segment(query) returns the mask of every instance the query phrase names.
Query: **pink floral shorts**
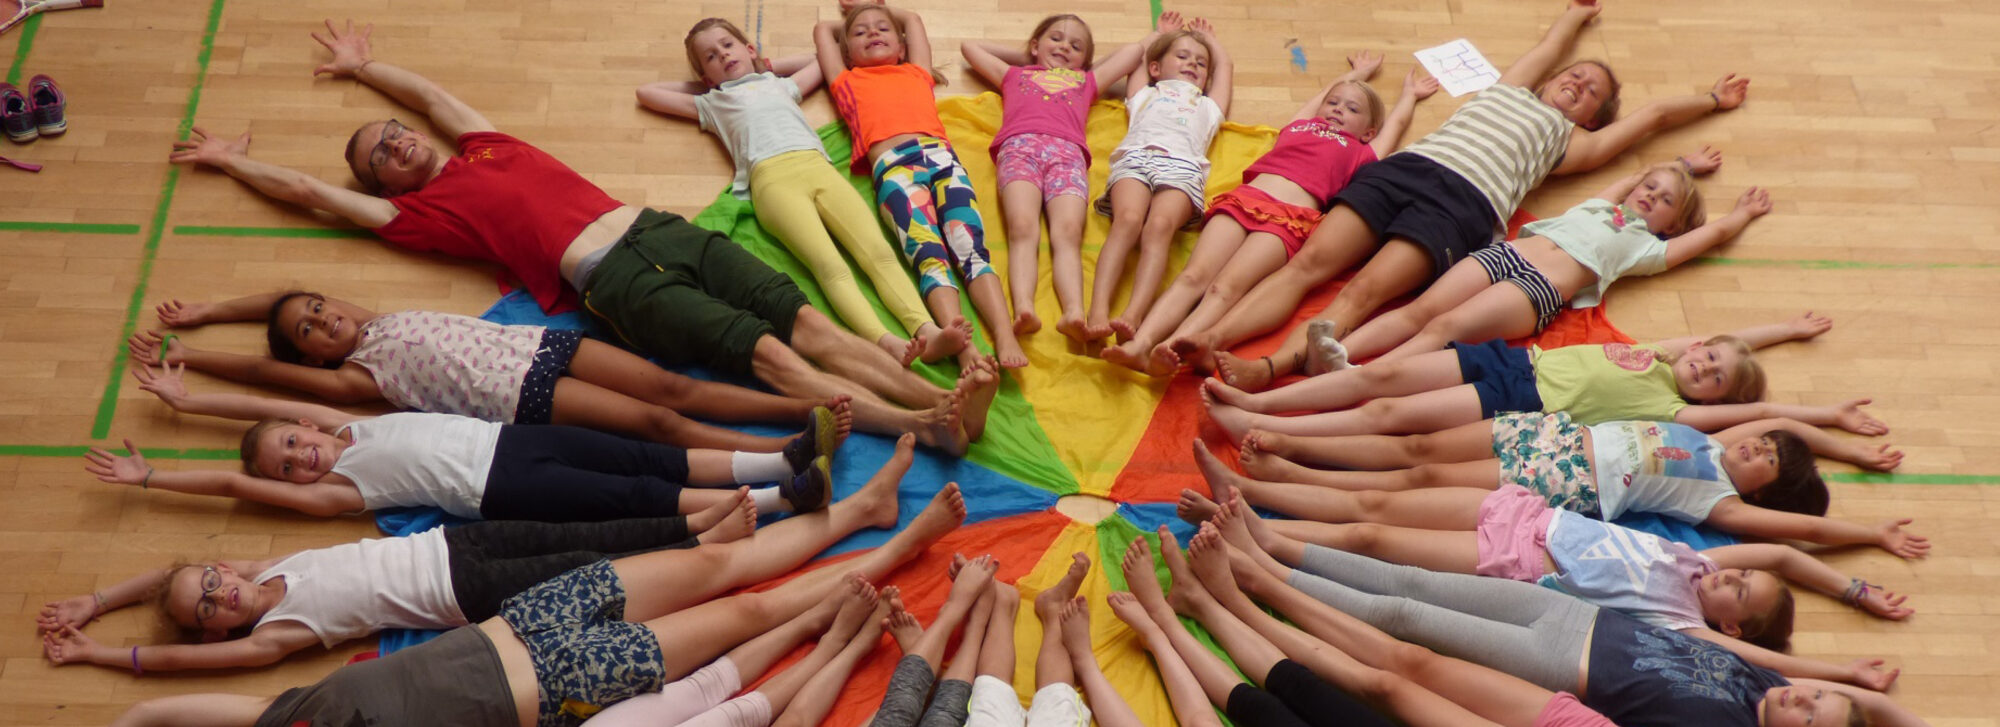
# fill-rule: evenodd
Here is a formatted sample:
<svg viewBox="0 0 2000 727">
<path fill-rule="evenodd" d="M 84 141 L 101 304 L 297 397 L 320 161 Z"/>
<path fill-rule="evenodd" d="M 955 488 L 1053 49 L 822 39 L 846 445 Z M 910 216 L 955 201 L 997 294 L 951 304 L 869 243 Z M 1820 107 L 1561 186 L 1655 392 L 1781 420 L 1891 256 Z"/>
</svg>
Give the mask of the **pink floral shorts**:
<svg viewBox="0 0 2000 727">
<path fill-rule="evenodd" d="M 1045 202 L 1062 195 L 1071 195 L 1088 200 L 1087 159 L 1083 149 L 1071 141 L 1044 134 L 1023 133 L 1012 137 L 1003 142 L 995 153 L 998 187 L 1002 188 L 1015 181 L 1027 181 L 1042 191 Z"/>
</svg>

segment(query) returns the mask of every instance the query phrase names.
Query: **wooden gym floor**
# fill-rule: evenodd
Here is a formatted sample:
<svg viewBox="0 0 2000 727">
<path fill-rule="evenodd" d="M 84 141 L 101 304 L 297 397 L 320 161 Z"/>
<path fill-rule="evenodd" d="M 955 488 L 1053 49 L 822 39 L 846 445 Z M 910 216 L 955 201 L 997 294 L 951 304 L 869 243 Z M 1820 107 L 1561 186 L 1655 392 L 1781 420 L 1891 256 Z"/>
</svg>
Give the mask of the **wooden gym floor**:
<svg viewBox="0 0 2000 727">
<path fill-rule="evenodd" d="M 500 128 L 538 144 L 625 200 L 692 214 L 727 183 L 725 155 L 693 126 L 636 109 L 631 90 L 646 81 L 689 78 L 679 39 L 703 15 L 735 18 L 775 56 L 809 51 L 809 24 L 835 8 L 783 0 L 752 4 L 569 0 L 111 0 L 109 7 L 48 15 L 0 37 L 9 81 L 49 72 L 69 92 L 71 132 L 0 153 L 48 165 L 40 175 L 0 168 L 0 561 L 0 724 L 104 724 L 135 700 L 200 690 L 267 694 L 315 680 L 369 643 L 307 653 L 259 673 L 144 676 L 88 666 L 50 667 L 42 658 L 32 619 L 45 600 L 89 591 L 177 558 L 255 557 L 351 540 L 375 532 L 366 518 L 317 521 L 270 509 L 99 484 L 81 471 L 81 448 L 133 437 L 164 467 L 229 466 L 239 426 L 172 415 L 129 382 L 121 338 L 153 324 L 151 305 L 170 297 L 201 300 L 302 285 L 382 310 L 423 308 L 478 314 L 497 293 L 490 270 L 389 249 L 301 211 L 269 202 L 219 174 L 167 165 L 167 148 L 193 121 L 218 134 L 254 133 L 253 156 L 345 183 L 342 145 L 360 122 L 405 113 L 363 86 L 309 77 L 326 54 L 305 35 L 328 15 L 376 22 L 375 55 L 430 76 L 487 114 Z M 1837 566 L 1910 594 L 1918 615 L 1903 625 L 1873 621 L 1820 596 L 1802 596 L 1797 652 L 1837 660 L 1880 655 L 1905 671 L 1893 694 L 1938 726 L 2000 725 L 2000 544 L 1988 523 L 2000 510 L 2000 290 L 2000 45 L 2000 6 L 1977 0 L 1884 3 L 1859 0 L 1686 1 L 1667 3 L 1612 2 L 1577 53 L 1610 61 L 1624 81 L 1628 109 L 1660 96 L 1700 92 L 1725 71 L 1753 78 L 1747 107 L 1655 138 L 1608 170 L 1545 184 L 1526 209 L 1553 215 L 1639 164 L 1712 143 L 1726 152 L 1724 169 L 1702 186 L 1717 215 L 1748 185 L 1771 188 L 1777 211 L 1699 265 L 1621 284 L 1609 302 L 1612 320 L 1640 340 L 1727 329 L 1815 310 L 1838 322 L 1821 340 L 1768 353 L 1774 400 L 1817 404 L 1868 396 L 1909 459 L 1894 476 L 1860 475 L 1834 464 L 1835 515 L 1866 521 L 1906 515 L 1935 542 L 1935 556 L 1913 563 L 1868 550 L 1830 554 Z M 1390 54 L 1378 85 L 1392 93 L 1417 49 L 1466 36 L 1503 66 L 1534 41 L 1562 3 L 1503 0 L 1392 0 L 1380 3 L 1216 0 L 1203 6 L 1238 63 L 1234 121 L 1279 124 L 1358 48 Z M 1047 11 L 1079 11 L 1093 26 L 1102 54 L 1144 32 L 1151 8 L 1135 0 L 910 2 L 925 13 L 952 94 L 983 92 L 956 55 L 962 39 L 1020 40 Z M 149 610 L 109 615 L 89 632 L 107 644 L 150 643 L 165 631 Z M 257 351 L 259 332 L 240 325 L 199 332 L 202 345 Z M 1458 103 L 1442 95 L 1420 107 L 1412 138 L 1435 127 Z M 832 119 L 823 95 L 807 106 L 816 122 Z M 1294 70 L 1289 40 L 1302 48 L 1310 72 Z"/>
</svg>

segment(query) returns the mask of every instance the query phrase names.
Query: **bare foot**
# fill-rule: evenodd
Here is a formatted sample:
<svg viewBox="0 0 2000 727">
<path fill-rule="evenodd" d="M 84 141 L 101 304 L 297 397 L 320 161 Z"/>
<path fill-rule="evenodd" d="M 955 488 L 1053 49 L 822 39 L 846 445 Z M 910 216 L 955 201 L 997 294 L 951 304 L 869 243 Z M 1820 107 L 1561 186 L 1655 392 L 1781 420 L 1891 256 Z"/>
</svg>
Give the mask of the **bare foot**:
<svg viewBox="0 0 2000 727">
<path fill-rule="evenodd" d="M 1150 374 L 1156 376 L 1171 376 L 1178 372 L 1182 362 L 1179 354 L 1173 350 L 1171 346 L 1160 344 L 1151 348 L 1146 370 Z"/>
<path fill-rule="evenodd" d="M 1178 543 L 1174 543 L 1170 540 L 1162 540 L 1161 559 L 1169 572 L 1170 582 L 1166 595 L 1166 601 L 1176 613 L 1190 616 L 1194 615 L 1194 608 L 1207 594 L 1193 574 Z"/>
<path fill-rule="evenodd" d="M 1143 632 L 1158 627 L 1147 613 L 1145 608 L 1134 594 L 1126 592 L 1113 592 L 1107 596 L 1107 601 L 1114 614 L 1136 631 Z"/>
<path fill-rule="evenodd" d="M 964 560 L 958 564 L 957 572 L 953 576 L 953 585 L 947 597 L 948 602 L 954 600 L 964 602 L 974 601 L 983 595 L 992 592 L 993 574 L 997 572 L 998 562 L 992 555 L 981 555 L 976 557 Z"/>
<path fill-rule="evenodd" d="M 1086 320 L 1084 330 L 1085 342 L 1100 340 L 1112 335 L 1112 330 L 1108 321 L 1108 313 L 1101 314 L 1092 312 Z"/>
<path fill-rule="evenodd" d="M 1198 370 L 1206 371 L 1213 370 L 1215 365 L 1214 350 L 1214 343 L 1210 337 L 1200 334 L 1181 336 L 1167 342 L 1171 349 L 1179 356 L 1181 360 L 1190 364 Z"/>
<path fill-rule="evenodd" d="M 1216 503 L 1207 496 L 1192 489 L 1183 489 L 1176 505 L 1176 515 L 1185 522 L 1194 523 L 1199 523 L 1207 520 L 1217 514 L 1220 508 Z"/>
<path fill-rule="evenodd" d="M 1066 312 L 1059 319 L 1056 329 L 1061 334 L 1079 343 L 1088 343 L 1091 339 L 1088 335 L 1085 320 L 1081 317 Z"/>
<path fill-rule="evenodd" d="M 933 363 L 959 354 L 970 342 L 972 333 L 970 323 L 961 317 L 943 325 L 937 325 L 935 333 L 924 333 L 925 343 L 920 359 L 927 363 Z"/>
<path fill-rule="evenodd" d="M 1013 329 L 1016 335 L 1023 336 L 1038 332 L 1042 327 L 1042 323 L 1032 310 L 1032 306 L 1022 307 L 1017 307 L 1017 312 L 1013 324 Z"/>
<path fill-rule="evenodd" d="M 1194 444 L 1194 454 L 1197 465 L 1209 487 L 1210 493 L 1221 493 L 1232 487 L 1241 485 L 1244 479 L 1241 475 L 1232 470 L 1223 462 L 1209 451 L 1198 439 Z"/>
<path fill-rule="evenodd" d="M 1210 416 L 1225 432 L 1230 439 L 1239 441 L 1254 424 L 1251 414 L 1239 408 L 1217 401 L 1212 389 L 1218 386 L 1227 386 L 1214 379 L 1207 379 L 1201 391 L 1201 397 Z"/>
<path fill-rule="evenodd" d="M 918 427 L 915 433 L 923 444 L 943 451 L 953 456 L 963 457 L 968 447 L 970 440 L 964 427 L 961 408 L 963 399 L 961 391 L 950 391 L 936 406 L 916 413 Z"/>
<path fill-rule="evenodd" d="M 902 608 L 900 601 L 890 602 L 890 613 L 883 623 L 883 628 L 890 633 L 900 649 L 906 653 L 910 652 L 924 633 L 924 629 L 913 614 Z"/>
<path fill-rule="evenodd" d="M 1141 371 L 1145 370 L 1146 360 L 1140 352 L 1142 349 L 1137 346 L 1136 342 L 1127 341 L 1117 345 L 1105 347 L 1099 354 L 1100 358 L 1108 362 L 1131 369 Z"/>
<path fill-rule="evenodd" d="M 925 546 L 936 541 L 962 524 L 966 516 L 966 508 L 959 486 L 954 481 L 945 485 L 929 503 L 898 536 L 911 538 Z"/>
<path fill-rule="evenodd" d="M 1244 359 L 1227 352 L 1216 352 L 1214 356 L 1217 373 L 1225 383 L 1244 391 L 1261 391 L 1269 387 L 1275 377 L 1274 366 L 1270 358 Z"/>
<path fill-rule="evenodd" d="M 1205 586 L 1207 591 L 1212 591 L 1238 588 L 1230 571 L 1229 557 L 1223 536 L 1213 523 L 1203 523 L 1190 543 L 1189 560 L 1194 575 Z"/>
<path fill-rule="evenodd" d="M 1302 478 L 1283 476 L 1275 476 L 1301 466 L 1286 460 L 1285 455 L 1291 448 L 1289 435 L 1257 429 L 1252 429 L 1246 433 L 1239 445 L 1239 463 L 1250 476 L 1269 481 L 1298 481 Z"/>
<path fill-rule="evenodd" d="M 1002 327 L 989 327 L 993 340 L 995 354 L 992 358 L 996 358 L 1000 367 L 1012 369 L 1022 368 L 1029 365 L 1028 357 L 1011 329 Z"/>
<path fill-rule="evenodd" d="M 854 494 L 849 496 L 837 506 L 849 506 L 861 509 L 865 514 L 865 522 L 876 528 L 894 528 L 899 518 L 899 507 L 897 494 L 901 481 L 913 464 L 915 436 L 906 433 L 897 440 L 894 452 L 889 460 Z"/>
<path fill-rule="evenodd" d="M 841 592 L 828 602 L 838 603 L 838 611 L 824 637 L 845 642 L 858 632 L 879 603 L 879 595 L 875 587 L 858 573 L 851 573 Z"/>
<path fill-rule="evenodd" d="M 894 604 L 900 603 L 899 592 L 896 586 L 887 586 L 880 590 L 872 610 L 864 620 L 855 637 L 858 640 L 865 640 L 870 649 L 886 627 L 890 616 L 894 611 Z"/>
<path fill-rule="evenodd" d="M 1237 388 L 1220 379 L 1206 379 L 1203 383 L 1204 390 L 1213 395 L 1217 401 L 1231 406 L 1253 411 L 1253 395 Z"/>
<path fill-rule="evenodd" d="M 1138 537 L 1129 545 L 1121 563 L 1121 569 L 1131 594 L 1139 600 L 1142 611 L 1157 605 L 1164 605 L 1164 596 L 1158 580 L 1155 562 L 1148 543 L 1144 537 Z M 1173 536 L 1163 526 L 1159 532 L 1163 543 L 1170 542 Z"/>
<path fill-rule="evenodd" d="M 1232 490 L 1221 495 L 1220 509 L 1211 521 L 1226 542 L 1239 551 L 1254 565 L 1282 578 L 1289 568 L 1276 560 L 1269 549 L 1277 536 L 1270 531 L 1262 519 L 1248 504 L 1239 491 Z"/>
<path fill-rule="evenodd" d="M 1061 609 L 1062 642 L 1069 653 L 1073 656 L 1093 654 L 1093 648 L 1088 606 L 1083 598 L 1078 597 L 1066 602 Z"/>
<path fill-rule="evenodd" d="M 1036 596 L 1035 607 L 1037 615 L 1045 623 L 1053 623 L 1060 618 L 1062 606 L 1075 597 L 1091 564 L 1090 559 L 1083 552 L 1072 553 L 1072 564 L 1059 581 Z"/>
<path fill-rule="evenodd" d="M 1129 341 L 1135 337 L 1137 325 L 1126 318 L 1122 316 L 1112 320 L 1107 325 L 1120 342 Z"/>
<path fill-rule="evenodd" d="M 723 543 L 740 539 L 754 533 L 758 511 L 748 495 L 749 487 L 740 487 L 730 498 L 687 517 L 690 531 L 698 532 L 697 541 L 703 544 Z"/>
<path fill-rule="evenodd" d="M 892 333 L 886 333 L 877 340 L 877 344 L 898 361 L 900 366 L 906 368 L 919 356 L 923 349 L 924 342 L 921 336 L 910 339 L 904 339 Z"/>
<path fill-rule="evenodd" d="M 828 398 L 823 405 L 832 412 L 834 416 L 835 428 L 838 438 L 833 445 L 837 448 L 853 430 L 854 414 L 852 408 L 852 396 L 847 394 L 840 394 Z"/>
<path fill-rule="evenodd" d="M 1309 377 L 1353 367 L 1349 362 L 1348 352 L 1335 335 L 1335 323 L 1330 320 L 1313 320 L 1308 323 L 1305 372 Z"/>
<path fill-rule="evenodd" d="M 958 388 L 962 402 L 961 419 L 966 436 L 975 441 L 982 437 L 987 421 L 990 408 L 1000 384 L 1002 362 L 991 356 L 980 358 L 970 367 L 961 372 Z"/>
</svg>

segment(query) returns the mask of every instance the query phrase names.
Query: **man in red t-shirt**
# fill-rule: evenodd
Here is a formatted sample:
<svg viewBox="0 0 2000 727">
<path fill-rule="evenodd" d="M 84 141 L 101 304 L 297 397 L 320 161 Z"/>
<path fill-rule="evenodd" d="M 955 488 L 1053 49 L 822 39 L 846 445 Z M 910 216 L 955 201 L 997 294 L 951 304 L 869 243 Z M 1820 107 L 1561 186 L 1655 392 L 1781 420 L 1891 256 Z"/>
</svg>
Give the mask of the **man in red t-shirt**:
<svg viewBox="0 0 2000 727">
<path fill-rule="evenodd" d="M 414 72 L 371 58 L 368 36 L 373 27 L 339 29 L 329 20 L 327 35 L 313 34 L 334 56 L 314 73 L 355 78 L 423 115 L 457 142 L 458 155 L 438 151 L 426 135 L 395 120 L 365 123 L 348 142 L 346 158 L 357 179 L 374 194 L 360 193 L 299 172 L 248 158 L 249 133 L 230 141 L 195 129 L 193 140 L 177 142 L 170 160 L 215 167 L 271 197 L 339 215 L 399 246 L 503 264 L 546 310 L 567 308 L 578 300 L 630 346 L 671 363 L 700 363 L 721 371 L 754 376 L 789 397 L 851 396 L 857 428 L 884 434 L 912 432 L 925 444 L 960 455 L 980 435 L 1000 378 L 990 356 L 965 371 L 954 389 L 939 388 L 906 368 L 922 344 L 915 340 L 902 360 L 840 327 L 814 309 L 792 281 L 720 234 L 696 226 L 677 215 L 621 203 L 545 152 L 494 129 L 481 114 Z M 701 404 L 713 418 L 739 420 L 757 391 L 741 390 Z"/>
</svg>

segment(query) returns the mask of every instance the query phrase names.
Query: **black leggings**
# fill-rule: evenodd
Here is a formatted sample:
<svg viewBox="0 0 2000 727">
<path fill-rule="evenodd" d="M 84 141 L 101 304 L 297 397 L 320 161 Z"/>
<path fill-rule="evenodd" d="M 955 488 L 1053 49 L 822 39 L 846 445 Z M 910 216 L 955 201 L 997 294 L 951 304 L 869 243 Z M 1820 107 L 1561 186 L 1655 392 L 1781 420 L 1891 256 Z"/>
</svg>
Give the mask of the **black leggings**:
<svg viewBox="0 0 2000 727">
<path fill-rule="evenodd" d="M 1393 727 L 1396 723 L 1293 661 L 1286 659 L 1275 663 L 1264 681 L 1268 692 L 1246 683 L 1239 685 L 1230 693 L 1225 711 L 1233 723 L 1247 727 Z"/>
<path fill-rule="evenodd" d="M 680 491 L 690 472 L 686 450 L 668 445 L 633 440 L 580 427 L 501 425 L 479 510 L 486 520 L 529 520 L 543 522 L 586 522 L 638 517 L 667 517 L 679 514 Z"/>
<path fill-rule="evenodd" d="M 600 560 L 661 549 L 694 547 L 698 542 L 690 537 L 685 517 L 629 519 L 595 523 L 558 524 L 516 521 L 484 521 L 446 527 L 444 534 L 453 593 L 464 616 L 474 625 L 497 614 L 504 600 L 550 578 Z"/>
</svg>

